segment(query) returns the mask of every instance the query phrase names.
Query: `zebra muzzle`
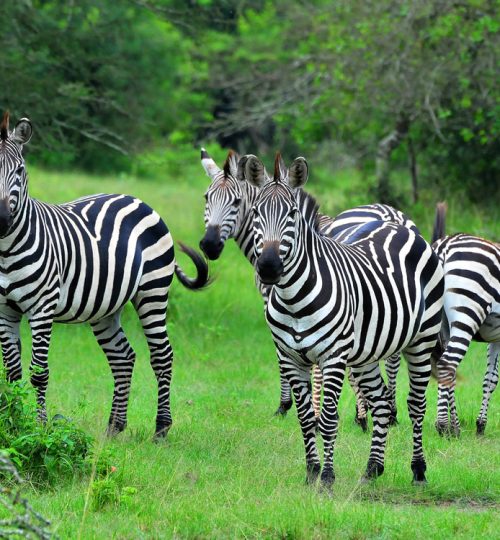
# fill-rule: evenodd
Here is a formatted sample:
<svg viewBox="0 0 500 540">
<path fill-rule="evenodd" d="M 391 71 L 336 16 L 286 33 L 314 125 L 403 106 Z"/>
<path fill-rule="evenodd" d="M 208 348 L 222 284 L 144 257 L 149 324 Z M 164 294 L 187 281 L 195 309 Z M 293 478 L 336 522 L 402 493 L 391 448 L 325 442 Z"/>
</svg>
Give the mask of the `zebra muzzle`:
<svg viewBox="0 0 500 540">
<path fill-rule="evenodd" d="M 265 243 L 263 250 L 256 263 L 257 270 L 260 280 L 265 284 L 271 285 L 277 283 L 283 273 L 284 269 L 283 263 L 279 254 L 279 243 L 275 242 L 270 242 L 266 245 Z"/>
<path fill-rule="evenodd" d="M 199 244 L 200 248 L 209 260 L 214 260 L 218 259 L 224 247 L 224 243 L 221 239 L 220 234 L 220 230 L 219 226 L 209 225 L 206 230 L 205 234 Z"/>
</svg>

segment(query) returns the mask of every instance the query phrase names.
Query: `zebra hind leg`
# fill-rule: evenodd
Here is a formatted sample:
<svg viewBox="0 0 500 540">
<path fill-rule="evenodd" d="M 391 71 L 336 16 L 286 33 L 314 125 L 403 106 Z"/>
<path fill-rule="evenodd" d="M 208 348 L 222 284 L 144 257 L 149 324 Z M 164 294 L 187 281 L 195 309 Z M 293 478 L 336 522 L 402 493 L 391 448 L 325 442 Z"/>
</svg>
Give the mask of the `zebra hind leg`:
<svg viewBox="0 0 500 540">
<path fill-rule="evenodd" d="M 486 371 L 483 382 L 483 394 L 482 403 L 479 415 L 476 421 L 476 435 L 483 435 L 486 427 L 489 402 L 498 382 L 498 362 L 500 351 L 500 343 L 490 343 L 488 346 L 488 362 Z"/>
<path fill-rule="evenodd" d="M 367 402 L 354 377 L 351 370 L 349 370 L 348 380 L 355 395 L 356 400 L 355 409 L 355 415 L 354 422 L 361 427 L 363 432 L 368 432 L 368 423 L 367 418 L 368 406 Z"/>
<path fill-rule="evenodd" d="M 426 467 L 426 463 L 423 451 L 422 438 L 422 433 L 423 421 L 426 409 L 426 398 L 425 393 L 430 378 L 431 370 L 429 355 L 423 352 L 421 353 L 416 350 L 405 350 L 405 357 L 408 363 L 409 383 L 409 392 L 407 400 L 408 411 L 413 427 L 413 452 L 411 464 L 414 485 L 424 484 L 427 482 L 425 477 Z"/>
<path fill-rule="evenodd" d="M 397 376 L 400 366 L 400 354 L 398 353 L 388 358 L 385 365 L 388 383 L 387 385 L 389 394 L 391 413 L 389 424 L 391 426 L 398 424 L 397 416 L 396 393 L 396 382 Z"/>
<path fill-rule="evenodd" d="M 151 292 L 140 289 L 133 301 L 134 306 L 141 322 L 150 352 L 150 362 L 156 377 L 158 385 L 158 405 L 154 440 L 162 439 L 166 436 L 172 424 L 172 419 L 170 405 L 170 389 L 172 376 L 173 352 L 168 336 L 166 324 L 166 312 L 168 301 L 168 288 L 160 290 L 156 289 Z"/>
<path fill-rule="evenodd" d="M 378 363 L 374 363 L 354 370 L 355 379 L 357 380 L 361 390 L 366 398 L 370 407 L 373 423 L 373 428 L 370 453 L 365 473 L 363 479 L 368 480 L 380 476 L 384 471 L 385 450 L 390 417 L 389 398 L 387 388 L 380 372 L 380 368 Z"/>
<path fill-rule="evenodd" d="M 274 414 L 276 416 L 280 416 L 284 417 L 292 406 L 293 402 L 292 400 L 291 389 L 287 379 L 283 373 L 280 364 L 280 403 L 278 408 Z"/>
<path fill-rule="evenodd" d="M 98 342 L 106 356 L 111 369 L 114 380 L 114 388 L 112 404 L 107 430 L 107 434 L 111 436 L 120 433 L 126 428 L 127 422 L 127 410 L 133 369 L 135 361 L 135 354 L 126 337 L 120 323 L 121 311 L 92 324 L 91 325 L 93 332 Z"/>
</svg>

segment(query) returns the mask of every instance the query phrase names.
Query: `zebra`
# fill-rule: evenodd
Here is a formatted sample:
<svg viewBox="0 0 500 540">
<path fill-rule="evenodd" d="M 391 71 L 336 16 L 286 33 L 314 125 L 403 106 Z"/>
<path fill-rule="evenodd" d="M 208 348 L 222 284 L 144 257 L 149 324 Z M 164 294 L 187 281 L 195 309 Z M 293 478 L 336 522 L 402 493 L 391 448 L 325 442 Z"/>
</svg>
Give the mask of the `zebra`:
<svg viewBox="0 0 500 540">
<path fill-rule="evenodd" d="M 244 177 L 260 191 L 252 209 L 257 272 L 262 282 L 273 286 L 267 305 L 266 316 L 278 352 L 281 370 L 289 380 L 294 396 L 305 445 L 307 482 L 314 482 L 320 476 L 322 486 L 329 490 L 334 480 L 333 451 L 338 425 L 337 405 L 346 367 L 350 366 L 370 406 L 373 419 L 372 445 L 364 478 L 369 479 L 382 475 L 389 416 L 387 391 L 380 374 L 379 361 L 401 351 L 406 355 L 410 384 L 408 408 L 413 427 L 413 454 L 411 465 L 414 484 L 425 483 L 426 466 L 422 444 L 422 426 L 426 405 L 425 392 L 430 376 L 430 355 L 438 338 L 443 300 L 443 271 L 436 255 L 424 239 L 407 228 L 388 222 L 373 221 L 358 230 L 347 245 L 325 236 L 318 230 L 318 206 L 312 197 L 299 190 L 308 178 L 308 167 L 305 158 L 296 158 L 288 170 L 277 154 L 273 181 L 268 181 L 264 167 L 257 157 L 249 155 L 243 157 Z M 313 363 L 320 365 L 324 381 L 324 397 L 319 426 L 324 443 L 324 462 L 322 471 L 316 444 L 316 424 L 312 407 L 309 375 Z"/>
<path fill-rule="evenodd" d="M 455 399 L 456 370 L 468 350 L 471 340 L 488 342 L 487 367 L 483 382 L 483 394 L 481 408 L 476 421 L 476 433 L 481 436 L 485 432 L 489 402 L 498 382 L 498 362 L 500 351 L 500 246 L 479 237 L 461 233 L 445 237 L 445 223 L 446 205 L 440 202 L 437 206 L 432 246 L 444 267 L 444 279 L 445 283 L 443 321 L 440 339 L 433 355 L 437 365 L 438 381 L 438 404 L 436 428 L 440 434 L 449 433 L 456 436 L 460 436 L 460 424 L 457 413 Z"/>
<path fill-rule="evenodd" d="M 193 261 L 197 270 L 197 278 L 188 278 L 176 263 L 172 238 L 167 227 L 158 214 L 143 202 L 131 196 L 103 194 L 88 196 L 65 204 L 55 205 L 41 202 L 29 196 L 27 171 L 22 151 L 32 134 L 32 124 L 26 117 L 19 120 L 13 131 L 9 133 L 9 115 L 6 111 L 0 126 L 0 340 L 7 379 L 10 383 L 22 378 L 20 328 L 21 319 L 25 315 L 29 321 L 32 337 L 31 381 L 36 391 L 38 418 L 43 422 L 47 421 L 46 392 L 49 377 L 48 354 L 53 322 L 71 323 L 88 322 L 109 363 L 114 380 L 114 392 L 107 431 L 110 436 L 126 428 L 127 406 L 135 355 L 121 327 L 120 318 L 124 305 L 131 300 L 142 324 L 150 352 L 150 359 L 158 384 L 158 405 L 155 438 L 165 437 L 172 423 L 170 400 L 173 354 L 166 329 L 166 312 L 169 288 L 175 271 L 182 284 L 193 291 L 208 285 L 208 265 L 191 247 L 179 246 Z"/>
<path fill-rule="evenodd" d="M 211 182 L 205 193 L 205 206 L 204 213 L 205 233 L 200 242 L 200 248 L 210 260 L 216 260 L 220 257 L 226 241 L 230 238 L 234 238 L 240 249 L 251 264 L 255 265 L 256 260 L 253 247 L 254 243 L 251 209 L 259 191 L 242 179 L 242 169 L 238 172 L 239 156 L 230 150 L 221 170 L 206 150 L 201 148 L 201 163 Z M 284 416 L 292 405 L 291 389 L 285 377 L 280 371 L 280 405 L 274 414 Z M 367 427 L 366 408 L 365 401 L 350 373 L 349 380 L 356 396 L 356 412 L 355 421 L 366 431 Z M 330 234 L 333 230 L 340 233 L 344 228 L 349 215 L 345 211 L 342 223 L 336 223 L 330 217 L 323 215 L 319 216 L 321 230 L 326 234 Z M 314 405 L 317 418 L 320 408 L 321 375 L 318 369 L 314 369 Z M 265 284 L 256 275 L 256 284 L 266 307 L 271 287 Z M 379 210 L 387 215 L 392 215 L 388 208 Z"/>
</svg>

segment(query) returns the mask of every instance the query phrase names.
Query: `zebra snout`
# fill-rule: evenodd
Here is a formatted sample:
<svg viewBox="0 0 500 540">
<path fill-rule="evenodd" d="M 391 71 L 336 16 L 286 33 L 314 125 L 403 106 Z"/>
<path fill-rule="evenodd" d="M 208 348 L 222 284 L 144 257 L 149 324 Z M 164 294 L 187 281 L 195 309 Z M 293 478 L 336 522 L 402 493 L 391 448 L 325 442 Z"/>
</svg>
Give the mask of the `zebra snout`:
<svg viewBox="0 0 500 540">
<path fill-rule="evenodd" d="M 219 226 L 209 225 L 206 230 L 205 234 L 199 244 L 200 248 L 209 260 L 214 260 L 218 259 L 222 251 L 224 246 L 224 242 L 220 239 L 220 230 Z"/>
<path fill-rule="evenodd" d="M 265 245 L 261 254 L 257 260 L 257 270 L 260 280 L 265 284 L 271 285 L 277 283 L 283 273 L 284 269 L 283 263 L 279 254 L 279 245 L 273 242 Z"/>
<path fill-rule="evenodd" d="M 0 200 L 0 237 L 4 237 L 8 232 L 12 224 L 13 217 L 9 207 L 8 201 L 4 200 Z"/>
</svg>

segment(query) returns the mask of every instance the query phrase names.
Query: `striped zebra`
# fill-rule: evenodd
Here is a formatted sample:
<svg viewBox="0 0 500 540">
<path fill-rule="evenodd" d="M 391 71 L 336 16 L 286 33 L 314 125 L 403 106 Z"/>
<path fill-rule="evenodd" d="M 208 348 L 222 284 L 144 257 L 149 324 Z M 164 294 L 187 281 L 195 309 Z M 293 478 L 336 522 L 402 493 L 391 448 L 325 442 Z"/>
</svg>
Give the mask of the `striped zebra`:
<svg viewBox="0 0 500 540">
<path fill-rule="evenodd" d="M 426 406 L 425 392 L 430 376 L 430 355 L 437 341 L 441 319 L 443 288 L 443 272 L 436 255 L 422 237 L 407 228 L 390 223 L 374 221 L 359 229 L 347 245 L 325 236 L 318 229 L 318 207 L 312 198 L 300 190 L 307 180 L 308 168 L 304 158 L 297 158 L 287 170 L 278 154 L 275 162 L 274 179 L 269 182 L 263 165 L 254 155 L 242 158 L 246 180 L 260 190 L 253 207 L 253 222 L 257 272 L 262 282 L 273 285 L 265 314 L 278 351 L 281 369 L 289 381 L 294 395 L 305 446 L 307 482 L 318 479 L 321 469 L 315 434 L 316 428 L 309 381 L 311 365 L 317 363 L 323 372 L 324 396 L 319 426 L 324 443 L 324 461 L 321 477 L 321 484 L 328 489 L 334 481 L 333 452 L 338 423 L 337 406 L 346 367 L 351 368 L 370 406 L 373 419 L 372 445 L 364 478 L 373 478 L 383 473 L 385 445 L 390 414 L 387 391 L 380 374 L 379 361 L 401 351 L 406 355 L 410 385 L 408 408 L 413 427 L 413 457 L 411 463 L 414 484 L 425 482 L 426 467 L 422 444 L 422 424 Z M 309 204 L 304 205 L 299 198 L 305 198 Z"/>
<path fill-rule="evenodd" d="M 203 147 L 201 148 L 201 163 L 211 182 L 205 194 L 206 203 L 204 213 L 205 233 L 200 242 L 200 248 L 210 260 L 217 260 L 222 253 L 226 240 L 234 238 L 242 252 L 254 267 L 256 259 L 253 247 L 254 241 L 251 210 L 259 191 L 245 181 L 238 180 L 238 155 L 230 151 L 221 170 Z M 349 380 L 356 396 L 356 412 L 355 421 L 366 431 L 367 421 L 366 403 L 351 374 L 349 372 Z M 292 405 L 291 389 L 285 377 L 280 372 L 280 403 L 275 415 L 285 415 Z M 349 217 L 347 212 L 343 212 L 343 222 L 337 223 L 328 216 L 319 215 L 320 227 L 324 234 L 330 234 L 334 229 L 337 233 L 343 230 Z M 314 369 L 314 405 L 316 416 L 319 417 L 320 409 L 321 374 L 318 369 Z M 271 286 L 264 284 L 256 275 L 256 284 L 266 307 Z M 385 215 L 392 215 L 398 211 L 380 206 L 379 212 Z M 357 221 L 362 220 L 361 215 L 357 215 Z M 359 212 L 364 212 L 362 207 Z"/>
<path fill-rule="evenodd" d="M 108 428 L 109 435 L 125 429 L 128 399 L 135 355 L 121 327 L 120 318 L 124 305 L 131 300 L 137 312 L 149 346 L 151 364 L 158 382 L 158 404 L 155 437 L 165 436 L 172 422 L 170 407 L 170 389 L 173 355 L 166 328 L 166 313 L 168 294 L 174 271 L 183 285 L 190 289 L 200 289 L 208 283 L 208 268 L 203 258 L 189 248 L 181 247 L 195 263 L 198 276 L 194 279 L 188 278 L 176 264 L 172 239 L 167 227 L 158 214 L 138 199 L 124 195 L 93 195 L 66 204 L 54 205 L 41 202 L 29 197 L 27 175 L 21 148 L 31 139 L 32 125 L 27 118 L 20 119 L 13 131 L 9 133 L 9 114 L 5 113 L 0 129 L 0 340 L 7 377 L 10 382 L 22 377 L 21 359 L 20 322 L 24 314 L 28 319 L 32 335 L 31 381 L 36 390 L 39 419 L 46 421 L 46 391 L 49 377 L 48 356 L 53 321 L 66 323 L 89 322 L 99 344 L 107 357 L 114 380 L 114 392 Z"/>
<path fill-rule="evenodd" d="M 498 383 L 498 362 L 500 351 L 500 246 L 478 237 L 466 234 L 445 235 L 445 205 L 441 203 L 437 208 L 433 236 L 433 247 L 443 265 L 445 286 L 443 318 L 443 324 L 437 349 L 433 355 L 437 361 L 438 383 L 438 406 L 436 428 L 441 435 L 448 432 L 459 437 L 460 425 L 456 409 L 455 396 L 456 372 L 469 347 L 471 340 L 488 342 L 487 367 L 483 383 L 483 395 L 481 408 L 476 421 L 477 435 L 484 435 L 490 398 Z"/>
</svg>

